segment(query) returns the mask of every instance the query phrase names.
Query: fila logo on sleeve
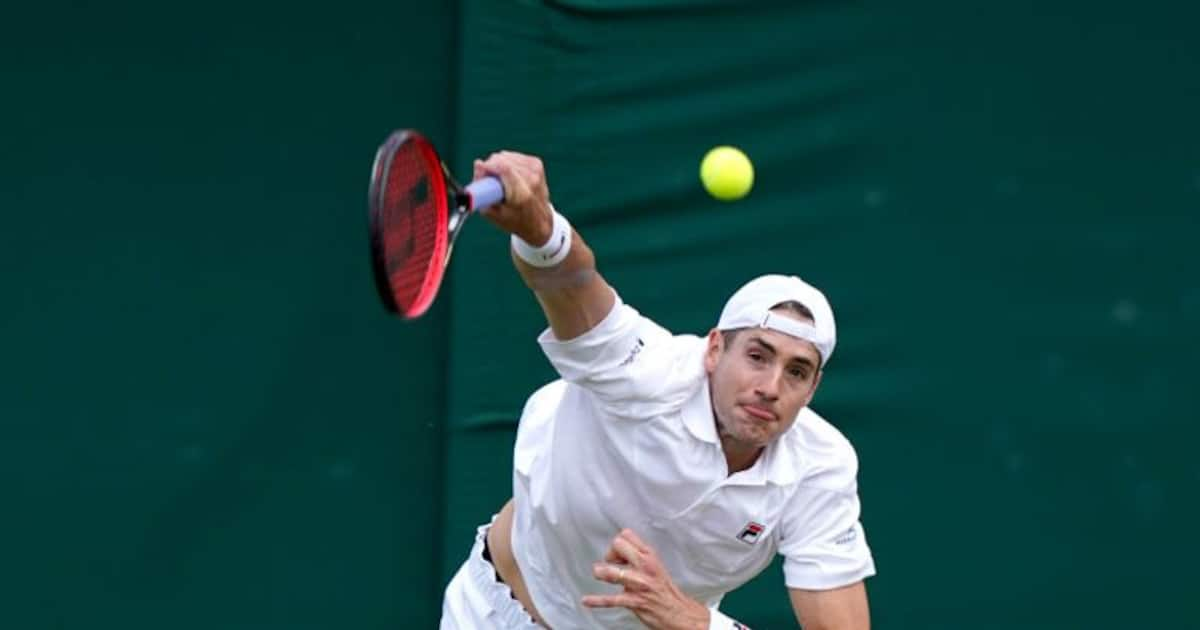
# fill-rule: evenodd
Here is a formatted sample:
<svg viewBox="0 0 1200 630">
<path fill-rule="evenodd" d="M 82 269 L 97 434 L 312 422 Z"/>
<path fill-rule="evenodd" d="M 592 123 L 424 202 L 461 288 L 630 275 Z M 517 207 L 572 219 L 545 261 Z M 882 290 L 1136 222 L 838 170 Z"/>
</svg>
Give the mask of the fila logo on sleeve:
<svg viewBox="0 0 1200 630">
<path fill-rule="evenodd" d="M 639 337 L 637 340 L 637 344 L 632 348 L 629 354 L 619 365 L 619 367 L 623 367 L 632 363 L 645 346 L 644 341 Z"/>
<path fill-rule="evenodd" d="M 765 530 L 765 526 L 759 523 L 751 521 L 743 529 L 740 534 L 738 534 L 737 539 L 748 544 L 752 545 L 756 543 L 761 533 Z"/>
</svg>

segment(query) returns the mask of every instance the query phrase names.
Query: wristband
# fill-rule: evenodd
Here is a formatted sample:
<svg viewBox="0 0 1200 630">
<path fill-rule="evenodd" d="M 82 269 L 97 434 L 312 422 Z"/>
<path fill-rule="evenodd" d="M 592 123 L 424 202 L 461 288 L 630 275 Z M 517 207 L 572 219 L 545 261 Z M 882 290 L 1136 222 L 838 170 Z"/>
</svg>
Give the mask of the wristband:
<svg viewBox="0 0 1200 630">
<path fill-rule="evenodd" d="M 709 630 L 750 630 L 748 627 L 725 615 L 715 608 L 710 609 L 710 617 Z"/>
<path fill-rule="evenodd" d="M 572 229 L 566 218 L 556 211 L 553 211 L 553 218 L 552 231 L 550 237 L 545 244 L 539 247 L 534 247 L 513 233 L 511 240 L 511 244 L 518 257 L 530 265 L 541 268 L 552 267 L 562 262 L 570 251 L 572 238 Z"/>
</svg>

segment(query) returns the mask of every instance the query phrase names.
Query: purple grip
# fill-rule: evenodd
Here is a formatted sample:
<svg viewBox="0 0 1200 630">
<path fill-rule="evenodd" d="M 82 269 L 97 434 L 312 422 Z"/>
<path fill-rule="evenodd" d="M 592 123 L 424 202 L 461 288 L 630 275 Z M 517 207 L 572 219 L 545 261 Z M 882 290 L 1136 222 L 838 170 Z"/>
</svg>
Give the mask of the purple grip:
<svg viewBox="0 0 1200 630">
<path fill-rule="evenodd" d="M 504 197 L 503 185 L 497 177 L 488 176 L 469 184 L 465 190 L 471 197 L 471 211 L 481 210 L 503 201 Z"/>
</svg>

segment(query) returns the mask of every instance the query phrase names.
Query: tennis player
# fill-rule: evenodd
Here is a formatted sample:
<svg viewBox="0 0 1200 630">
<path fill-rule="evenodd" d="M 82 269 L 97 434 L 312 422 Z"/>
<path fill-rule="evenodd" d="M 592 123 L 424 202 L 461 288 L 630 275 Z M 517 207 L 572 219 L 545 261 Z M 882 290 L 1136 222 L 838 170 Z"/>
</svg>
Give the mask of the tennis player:
<svg viewBox="0 0 1200 630">
<path fill-rule="evenodd" d="M 550 327 L 537 340 L 562 378 L 535 391 L 523 410 L 514 450 L 513 497 L 478 533 L 473 550 L 445 590 L 441 629 L 554 628 L 736 629 L 746 627 L 718 609 L 723 596 L 753 578 L 781 553 L 785 582 L 797 620 L 806 629 L 869 629 L 869 609 L 863 579 L 875 574 L 873 559 L 859 521 L 856 451 L 834 427 L 808 408 L 836 342 L 833 311 L 822 293 L 794 276 L 768 275 L 752 279 L 729 298 L 713 330 L 705 337 L 672 334 L 624 303 L 597 271 L 594 256 L 580 236 L 552 206 L 542 163 L 534 156 L 502 151 L 474 164 L 474 176 L 496 175 L 503 181 L 507 201 L 484 215 L 512 237 L 512 260 L 540 304 Z"/>
</svg>

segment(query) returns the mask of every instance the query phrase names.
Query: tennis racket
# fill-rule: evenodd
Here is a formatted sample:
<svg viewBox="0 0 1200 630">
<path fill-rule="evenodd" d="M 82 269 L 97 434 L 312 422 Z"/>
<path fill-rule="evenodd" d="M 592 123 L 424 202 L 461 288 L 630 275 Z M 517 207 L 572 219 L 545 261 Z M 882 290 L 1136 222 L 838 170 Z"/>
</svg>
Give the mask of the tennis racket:
<svg viewBox="0 0 1200 630">
<path fill-rule="evenodd" d="M 369 241 L 375 284 L 385 309 L 406 319 L 413 319 L 422 315 L 432 304 L 441 284 L 456 239 L 467 219 L 472 213 L 498 203 L 504 199 L 503 186 L 497 177 L 485 177 L 463 188 L 455 181 L 429 141 L 415 130 L 400 130 L 392 133 L 377 150 L 373 163 L 369 193 Z"/>
</svg>

